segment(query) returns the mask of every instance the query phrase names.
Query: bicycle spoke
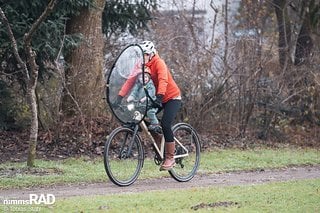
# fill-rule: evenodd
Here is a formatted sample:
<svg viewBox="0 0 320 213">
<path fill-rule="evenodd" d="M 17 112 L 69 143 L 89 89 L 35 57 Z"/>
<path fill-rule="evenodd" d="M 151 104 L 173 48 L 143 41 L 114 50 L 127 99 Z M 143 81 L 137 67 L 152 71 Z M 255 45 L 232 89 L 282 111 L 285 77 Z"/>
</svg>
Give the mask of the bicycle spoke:
<svg viewBox="0 0 320 213">
<path fill-rule="evenodd" d="M 176 150 L 175 154 L 176 166 L 171 170 L 169 172 L 172 177 L 178 181 L 183 182 L 188 181 L 193 178 L 198 168 L 200 159 L 200 146 L 199 139 L 196 133 L 190 125 L 182 123 L 180 123 L 173 128 L 174 133 L 176 140 Z"/>
<path fill-rule="evenodd" d="M 112 133 L 106 143 L 105 148 L 104 158 L 105 168 L 108 175 L 111 181 L 120 186 L 126 186 L 132 184 L 137 178 L 141 170 L 144 158 L 143 154 L 143 150 L 140 139 L 137 135 L 135 137 L 133 141 L 133 130 L 126 128 L 118 128 Z"/>
</svg>

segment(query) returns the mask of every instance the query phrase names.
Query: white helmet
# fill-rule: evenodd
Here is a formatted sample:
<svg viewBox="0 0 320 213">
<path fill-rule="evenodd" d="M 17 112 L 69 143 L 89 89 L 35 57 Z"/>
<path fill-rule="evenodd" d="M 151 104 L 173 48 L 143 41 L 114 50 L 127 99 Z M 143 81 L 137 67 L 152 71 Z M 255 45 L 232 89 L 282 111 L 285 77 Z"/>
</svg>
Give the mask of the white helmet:
<svg viewBox="0 0 320 213">
<path fill-rule="evenodd" d="M 156 51 L 156 50 L 154 46 L 153 42 L 149 41 L 143 41 L 143 42 L 139 44 L 143 51 L 143 53 L 148 54 L 154 53 L 155 55 Z"/>
</svg>

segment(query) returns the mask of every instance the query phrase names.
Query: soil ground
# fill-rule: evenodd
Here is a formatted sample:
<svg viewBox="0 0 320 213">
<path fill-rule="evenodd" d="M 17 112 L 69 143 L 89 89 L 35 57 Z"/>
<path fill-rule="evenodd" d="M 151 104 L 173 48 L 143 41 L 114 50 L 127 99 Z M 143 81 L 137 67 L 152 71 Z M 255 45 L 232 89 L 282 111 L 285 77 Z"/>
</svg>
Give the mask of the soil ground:
<svg viewBox="0 0 320 213">
<path fill-rule="evenodd" d="M 51 194 L 55 195 L 56 199 L 75 196 L 107 195 L 125 193 L 134 193 L 148 191 L 155 191 L 173 189 L 184 189 L 196 187 L 222 186 L 237 185 L 252 185 L 273 182 L 307 179 L 315 179 L 320 178 L 320 165 L 315 166 L 293 167 L 269 170 L 246 171 L 222 173 L 218 173 L 207 175 L 196 175 L 190 182 L 178 183 L 170 177 L 155 179 L 137 180 L 133 185 L 126 187 L 120 187 L 115 185 L 109 181 L 102 183 L 96 183 L 76 185 L 63 185 L 39 188 L 21 189 L 0 190 L 0 198 L 15 198 L 19 199 L 28 198 L 30 193 L 39 194 Z"/>
</svg>

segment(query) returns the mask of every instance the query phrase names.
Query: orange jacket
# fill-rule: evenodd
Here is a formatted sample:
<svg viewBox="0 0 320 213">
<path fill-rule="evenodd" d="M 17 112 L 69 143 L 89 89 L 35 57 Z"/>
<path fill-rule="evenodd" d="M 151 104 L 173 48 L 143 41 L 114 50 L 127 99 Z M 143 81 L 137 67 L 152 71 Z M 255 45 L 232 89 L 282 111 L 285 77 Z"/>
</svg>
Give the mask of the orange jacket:
<svg viewBox="0 0 320 213">
<path fill-rule="evenodd" d="M 163 95 L 163 99 L 162 102 L 165 103 L 168 101 L 181 95 L 179 87 L 177 85 L 174 80 L 165 63 L 160 57 L 157 53 L 155 56 L 153 56 L 151 60 L 145 64 L 150 69 L 151 79 L 153 80 L 156 90 L 156 94 L 158 94 Z"/>
<path fill-rule="evenodd" d="M 153 56 L 151 60 L 145 64 L 150 70 L 151 78 L 152 79 L 156 89 L 156 94 L 158 94 L 163 95 L 163 99 L 162 102 L 165 103 L 168 101 L 181 95 L 179 87 L 177 85 L 174 80 L 165 63 L 160 57 L 157 53 L 155 56 Z M 131 77 L 129 75 L 128 79 L 122 87 L 119 93 L 120 96 L 124 97 L 130 90 L 133 86 L 135 82 L 135 78 L 133 74 Z"/>
</svg>

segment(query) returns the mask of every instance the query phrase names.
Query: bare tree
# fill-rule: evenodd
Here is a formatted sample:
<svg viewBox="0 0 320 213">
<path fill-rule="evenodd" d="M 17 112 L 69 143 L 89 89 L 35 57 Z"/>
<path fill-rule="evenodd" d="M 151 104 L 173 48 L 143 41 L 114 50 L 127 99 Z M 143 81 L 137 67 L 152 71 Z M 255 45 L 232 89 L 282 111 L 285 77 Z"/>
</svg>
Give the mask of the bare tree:
<svg viewBox="0 0 320 213">
<path fill-rule="evenodd" d="M 291 43 L 291 28 L 290 21 L 287 9 L 287 4 L 288 4 L 286 0 L 273 0 L 273 2 L 277 19 L 279 37 L 279 41 L 278 45 L 279 51 L 279 62 L 282 68 L 286 69 L 285 68 L 290 60 L 290 49 L 289 47 Z"/>
<path fill-rule="evenodd" d="M 29 140 L 29 149 L 28 153 L 27 166 L 31 167 L 34 166 L 34 162 L 36 155 L 36 149 L 38 133 L 38 112 L 36 96 L 35 90 L 36 90 L 38 75 L 38 70 L 39 68 L 35 60 L 36 54 L 32 49 L 31 39 L 35 32 L 50 13 L 53 9 L 57 0 L 51 0 L 43 12 L 39 17 L 32 25 L 30 29 L 24 36 L 23 41 L 24 49 L 26 56 L 26 61 L 23 60 L 19 54 L 18 49 L 17 43 L 9 23 L 3 11 L 0 6 L 0 15 L 3 22 L 8 31 L 9 36 L 13 47 L 13 52 L 17 61 L 21 68 L 24 73 L 24 77 L 27 84 L 27 94 L 29 102 L 29 106 L 32 114 L 31 121 Z"/>
<path fill-rule="evenodd" d="M 229 32 L 229 26 L 228 13 L 228 9 L 229 5 L 228 0 L 225 0 L 224 11 L 225 15 L 224 13 L 224 40 L 225 44 L 224 51 L 223 61 L 224 65 L 224 70 L 226 74 L 227 76 L 228 74 L 228 62 L 227 62 L 229 46 L 229 40 L 228 36 Z"/>
<path fill-rule="evenodd" d="M 211 2 L 209 9 L 199 9 L 193 0 L 187 8 L 178 5 L 176 0 L 175 9 L 168 11 L 162 11 L 156 14 L 151 26 L 153 31 L 152 35 L 160 54 L 164 57 L 173 73 L 182 91 L 184 104 L 179 119 L 183 119 L 191 123 L 199 130 L 209 131 L 213 128 L 217 134 L 220 130 L 221 135 L 230 135 L 244 137 L 253 134 L 260 139 L 265 139 L 275 136 L 280 138 L 284 131 L 279 130 L 280 123 L 292 116 L 296 116 L 303 119 L 303 110 L 308 109 L 314 120 L 319 104 L 317 104 L 319 83 L 314 86 L 309 72 L 318 80 L 319 75 L 315 68 L 319 67 L 318 56 L 306 43 L 311 45 L 305 36 L 305 41 L 298 42 L 303 49 L 302 55 L 310 57 L 311 64 L 296 67 L 291 64 L 291 59 L 294 48 L 294 40 L 292 32 L 291 1 L 281 0 L 266 1 L 252 0 L 242 0 L 238 9 L 239 14 L 234 14 L 233 2 L 227 0 L 223 1 L 222 11 Z M 202 18 L 209 17 L 213 20 L 210 24 L 216 30 L 208 35 L 208 24 Z M 306 34 L 313 32 L 299 27 Z M 276 23 L 274 23 L 272 13 L 277 15 Z M 273 26 L 278 26 L 277 30 L 273 30 Z M 311 16 L 304 14 L 303 18 Z"/>
<path fill-rule="evenodd" d="M 311 37 L 312 25 L 311 21 L 312 22 L 314 22 L 316 18 L 313 13 L 317 13 L 320 9 L 316 9 L 317 6 L 315 5 L 313 1 L 309 0 L 304 0 L 302 4 L 301 8 L 295 8 L 292 4 L 293 10 L 293 11 L 297 11 L 297 14 L 299 11 L 299 17 L 302 21 L 296 44 L 295 57 L 294 64 L 297 65 L 308 62 L 309 59 L 311 55 L 310 55 L 313 48 L 313 41 Z"/>
</svg>

